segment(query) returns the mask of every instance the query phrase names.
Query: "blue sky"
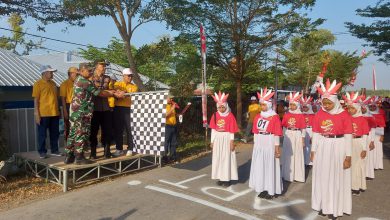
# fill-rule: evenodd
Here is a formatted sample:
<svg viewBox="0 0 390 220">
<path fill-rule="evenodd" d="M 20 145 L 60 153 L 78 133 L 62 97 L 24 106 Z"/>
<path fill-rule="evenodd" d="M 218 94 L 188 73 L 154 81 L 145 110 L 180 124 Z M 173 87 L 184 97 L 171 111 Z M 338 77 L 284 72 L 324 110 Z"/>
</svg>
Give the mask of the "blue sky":
<svg viewBox="0 0 390 220">
<path fill-rule="evenodd" d="M 35 31 L 36 26 L 34 21 L 30 19 L 26 21 L 25 27 L 27 32 L 63 40 L 84 44 L 91 44 L 98 47 L 106 47 L 112 37 L 120 38 L 117 30 L 112 20 L 107 17 L 94 17 L 86 21 L 85 27 L 69 27 L 67 31 L 63 32 L 65 25 L 59 24 L 47 25 L 45 33 Z M 361 23 L 373 21 L 369 19 L 363 19 L 355 14 L 356 8 L 364 8 L 368 5 L 374 5 L 378 0 L 317 0 L 315 7 L 311 10 L 307 12 L 309 17 L 314 18 L 322 18 L 326 19 L 325 23 L 319 27 L 331 30 L 333 33 L 348 32 L 343 23 L 349 21 L 356 23 Z M 381 62 L 377 61 L 378 57 L 372 55 L 363 61 L 363 65 L 358 70 L 358 76 L 354 87 L 349 89 L 360 89 L 362 86 L 372 90 L 372 65 L 375 65 L 377 76 L 377 89 L 390 89 L 390 67 Z M 162 36 L 166 35 L 175 36 L 177 33 L 166 29 L 165 23 L 154 22 L 141 26 L 135 33 L 133 37 L 132 43 L 137 47 L 156 41 Z M 370 47 L 363 47 L 364 41 L 354 37 L 349 34 L 343 34 L 341 35 L 336 35 L 337 41 L 330 48 L 342 51 L 353 51 L 357 50 L 360 54 L 363 48 L 370 52 Z M 46 40 L 43 45 L 48 48 L 63 51 L 73 50 L 79 48 L 77 46 Z M 0 22 L 0 27 L 7 27 L 6 20 L 2 19 Z M 31 54 L 47 53 L 47 51 L 39 50 Z M 0 35 L 7 34 L 2 29 Z"/>
</svg>

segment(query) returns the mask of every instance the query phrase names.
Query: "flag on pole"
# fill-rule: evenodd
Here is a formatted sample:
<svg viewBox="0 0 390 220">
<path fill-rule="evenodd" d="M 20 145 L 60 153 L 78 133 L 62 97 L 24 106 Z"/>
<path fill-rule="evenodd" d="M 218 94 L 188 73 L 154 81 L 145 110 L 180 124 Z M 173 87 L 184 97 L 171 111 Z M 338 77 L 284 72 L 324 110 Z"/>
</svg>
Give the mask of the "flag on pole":
<svg viewBox="0 0 390 220">
<path fill-rule="evenodd" d="M 200 28 L 200 34 L 201 46 L 202 66 L 202 112 L 203 126 L 206 127 L 207 127 L 208 122 L 207 121 L 207 99 L 206 90 L 207 86 L 206 81 L 206 40 L 205 31 L 201 23 Z"/>
<path fill-rule="evenodd" d="M 376 76 L 375 65 L 373 65 L 373 73 L 372 71 L 373 79 L 373 90 L 376 91 L 377 89 L 376 80 Z"/>
</svg>

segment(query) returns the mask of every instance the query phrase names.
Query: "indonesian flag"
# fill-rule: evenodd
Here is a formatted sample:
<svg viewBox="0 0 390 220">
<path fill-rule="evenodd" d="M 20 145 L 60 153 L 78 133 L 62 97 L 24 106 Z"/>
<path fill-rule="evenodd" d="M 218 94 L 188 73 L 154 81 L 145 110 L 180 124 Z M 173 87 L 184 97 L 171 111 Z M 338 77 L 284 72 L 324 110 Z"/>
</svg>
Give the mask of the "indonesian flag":
<svg viewBox="0 0 390 220">
<path fill-rule="evenodd" d="M 202 25 L 200 25 L 200 34 L 201 46 L 202 66 L 202 116 L 203 126 L 206 127 L 207 127 L 208 124 L 207 119 L 207 104 L 206 87 L 207 83 L 206 85 L 206 40 L 205 31 Z"/>
<path fill-rule="evenodd" d="M 373 79 L 373 90 L 376 91 L 377 89 L 376 80 L 376 76 L 375 65 L 373 65 L 373 73 L 372 71 Z"/>
</svg>

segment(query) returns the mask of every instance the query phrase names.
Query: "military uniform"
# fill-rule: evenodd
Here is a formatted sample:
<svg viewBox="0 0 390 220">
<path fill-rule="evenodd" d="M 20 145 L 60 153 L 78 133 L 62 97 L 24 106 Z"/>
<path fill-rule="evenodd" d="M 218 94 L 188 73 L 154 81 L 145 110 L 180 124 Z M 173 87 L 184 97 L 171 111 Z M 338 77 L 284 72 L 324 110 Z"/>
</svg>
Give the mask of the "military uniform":
<svg viewBox="0 0 390 220">
<path fill-rule="evenodd" d="M 92 98 L 100 93 L 101 90 L 95 87 L 92 82 L 82 76 L 78 76 L 75 81 L 74 86 L 72 102 L 70 106 L 69 120 L 71 124 L 70 131 L 65 149 L 65 152 L 68 154 L 72 153 L 79 154 L 83 154 L 85 148 L 89 145 L 90 127 L 94 106 L 94 103 L 92 102 Z"/>
</svg>

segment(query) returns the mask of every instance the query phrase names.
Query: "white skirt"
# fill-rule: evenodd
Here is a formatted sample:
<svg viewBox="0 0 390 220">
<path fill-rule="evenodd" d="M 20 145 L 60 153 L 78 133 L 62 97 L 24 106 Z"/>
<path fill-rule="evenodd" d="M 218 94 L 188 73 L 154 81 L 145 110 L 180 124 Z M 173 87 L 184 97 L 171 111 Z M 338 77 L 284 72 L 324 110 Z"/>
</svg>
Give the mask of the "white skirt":
<svg viewBox="0 0 390 220">
<path fill-rule="evenodd" d="M 374 151 L 374 169 L 383 169 L 383 143 L 379 141 L 380 139 L 380 135 L 375 135 L 375 142 L 374 140 L 375 147 L 373 151 Z"/>
<path fill-rule="evenodd" d="M 253 149 L 251 165 L 249 183 L 249 187 L 253 189 L 258 193 L 265 191 L 267 191 L 269 195 L 281 194 L 283 187 L 281 178 L 280 163 L 278 158 L 275 158 L 275 150 L 274 135 L 270 135 L 254 134 L 254 145 Z"/>
<path fill-rule="evenodd" d="M 301 182 L 305 182 L 305 176 L 304 155 L 304 151 L 302 141 L 302 134 L 300 130 L 286 130 L 285 135 L 283 142 L 282 155 L 281 159 L 282 167 L 282 178 L 287 181 L 291 182 L 296 181 Z"/>
<path fill-rule="evenodd" d="M 367 147 L 366 165 L 366 177 L 372 178 L 373 179 L 375 178 L 374 171 L 374 159 L 375 153 L 374 149 L 372 150 L 369 149 L 369 143 Z"/>
<path fill-rule="evenodd" d="M 322 210 L 323 214 L 336 216 L 341 216 L 345 213 L 350 215 L 352 211 L 351 176 L 351 169 L 343 169 L 343 163 L 346 155 L 345 142 L 344 138 L 321 138 L 316 150 L 313 163 L 312 186 L 312 200 L 311 204 L 313 209 L 318 211 Z"/>
<path fill-rule="evenodd" d="M 312 128 L 306 128 L 305 144 L 304 151 L 304 159 L 305 165 L 310 165 L 312 164 L 310 160 L 311 144 L 310 142 L 312 133 Z"/>
<path fill-rule="evenodd" d="M 352 180 L 352 190 L 358 190 L 362 189 L 365 190 L 367 189 L 366 182 L 366 165 L 365 167 L 366 160 L 361 158 L 361 153 L 363 149 L 363 146 L 367 143 L 365 143 L 363 138 L 355 138 L 353 139 L 352 148 L 352 160 L 351 164 Z"/>
<path fill-rule="evenodd" d="M 230 150 L 230 132 L 221 132 L 215 131 L 215 137 L 213 145 L 212 156 L 212 172 L 211 179 L 217 179 L 223 181 L 238 180 L 238 175 L 236 157 L 236 152 Z"/>
</svg>

